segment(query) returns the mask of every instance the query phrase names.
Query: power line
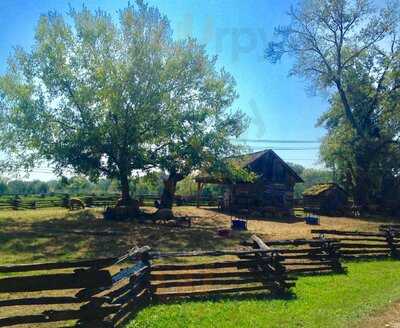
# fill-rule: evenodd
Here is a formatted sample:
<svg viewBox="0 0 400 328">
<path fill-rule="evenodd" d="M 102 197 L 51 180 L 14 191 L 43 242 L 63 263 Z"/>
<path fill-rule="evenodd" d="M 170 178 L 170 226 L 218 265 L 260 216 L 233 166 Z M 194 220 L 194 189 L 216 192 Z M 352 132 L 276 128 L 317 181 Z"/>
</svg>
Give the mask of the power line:
<svg viewBox="0 0 400 328">
<path fill-rule="evenodd" d="M 300 150 L 298 151 L 305 150 L 319 150 L 319 147 L 266 147 L 267 149 L 276 150 L 286 150 L 295 151 Z M 253 149 L 257 149 L 261 150 L 266 148 L 264 147 L 250 147 Z"/>
<path fill-rule="evenodd" d="M 317 144 L 321 143 L 321 141 L 315 140 L 282 140 L 264 139 L 235 139 L 235 141 L 243 142 L 262 143 L 286 143 L 297 144 L 297 143 L 301 144 L 306 143 Z"/>
</svg>

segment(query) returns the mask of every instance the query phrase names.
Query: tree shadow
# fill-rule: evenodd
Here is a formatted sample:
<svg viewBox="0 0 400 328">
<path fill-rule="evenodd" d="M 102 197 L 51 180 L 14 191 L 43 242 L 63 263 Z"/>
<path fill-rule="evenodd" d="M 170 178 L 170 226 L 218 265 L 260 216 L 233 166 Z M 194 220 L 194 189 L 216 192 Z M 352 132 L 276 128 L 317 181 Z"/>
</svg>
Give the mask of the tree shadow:
<svg viewBox="0 0 400 328">
<path fill-rule="evenodd" d="M 12 219 L 4 220 L 0 229 L 0 251 L 5 254 L 15 254 L 15 261 L 44 261 L 95 258 L 113 256 L 117 256 L 136 246 L 148 245 L 154 250 L 160 251 L 193 250 L 199 249 L 213 250 L 239 246 L 239 241 L 250 236 L 247 232 L 233 233 L 230 238 L 223 238 L 218 235 L 216 226 L 206 227 L 196 224 L 189 227 L 184 227 L 150 223 L 141 224 L 136 221 L 124 222 L 111 222 L 100 219 L 92 213 L 85 211 L 67 213 L 64 217 L 26 222 Z"/>
<path fill-rule="evenodd" d="M 226 301 L 262 301 L 283 300 L 290 301 L 298 299 L 296 295 L 293 291 L 289 291 L 283 294 L 276 294 L 269 292 L 261 291 L 257 292 L 246 293 L 244 292 L 236 294 L 216 294 L 204 296 L 193 296 L 187 297 L 173 298 L 165 300 L 153 300 L 150 305 L 153 306 L 165 304 L 171 304 L 169 305 L 178 304 L 191 303 L 212 302 L 216 303 Z"/>
</svg>

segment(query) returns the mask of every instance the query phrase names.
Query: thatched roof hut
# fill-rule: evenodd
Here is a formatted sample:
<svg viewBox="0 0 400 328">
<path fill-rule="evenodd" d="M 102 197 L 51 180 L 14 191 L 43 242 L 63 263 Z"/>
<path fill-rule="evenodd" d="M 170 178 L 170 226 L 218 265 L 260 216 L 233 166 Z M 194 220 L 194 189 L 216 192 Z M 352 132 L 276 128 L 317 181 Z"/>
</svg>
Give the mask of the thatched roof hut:
<svg viewBox="0 0 400 328">
<path fill-rule="evenodd" d="M 306 211 L 329 215 L 340 214 L 344 213 L 348 205 L 348 196 L 345 190 L 335 183 L 319 183 L 307 189 L 303 193 L 303 204 Z"/>
</svg>

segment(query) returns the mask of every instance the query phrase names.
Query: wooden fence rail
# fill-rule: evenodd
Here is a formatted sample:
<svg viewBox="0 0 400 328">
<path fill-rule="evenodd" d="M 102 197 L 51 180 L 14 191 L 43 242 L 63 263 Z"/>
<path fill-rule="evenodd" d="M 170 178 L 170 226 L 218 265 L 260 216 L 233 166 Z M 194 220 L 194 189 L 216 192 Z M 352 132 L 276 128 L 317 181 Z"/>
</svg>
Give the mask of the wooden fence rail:
<svg viewBox="0 0 400 328">
<path fill-rule="evenodd" d="M 57 207 L 68 207 L 69 205 L 69 195 L 59 195 L 49 198 L 43 197 L 39 195 L 35 197 L 31 194 L 29 198 L 25 198 L 22 194 L 21 196 L 16 195 L 13 197 L 0 197 L 0 210 L 20 210 L 33 209 Z M 119 195 L 114 194 L 112 195 L 88 195 L 70 196 L 79 198 L 87 207 L 101 207 L 114 206 L 120 197 Z M 155 200 L 157 200 L 161 197 L 158 195 L 138 195 L 134 197 L 142 199 L 144 206 L 152 206 Z M 187 196 L 188 197 L 180 196 L 175 199 L 176 205 L 196 205 L 196 201 L 195 197 Z M 218 199 L 214 197 L 200 197 L 200 205 L 218 205 Z"/>
<path fill-rule="evenodd" d="M 149 246 L 132 249 L 122 256 L 93 260 L 0 266 L 0 294 L 7 293 L 7 297 L 0 300 L 0 308 L 15 307 L 22 307 L 24 313 L 5 318 L 0 314 L 0 328 L 22 324 L 36 324 L 54 322 L 74 321 L 77 327 L 120 327 L 138 311 L 152 300 L 162 300 L 174 298 L 226 293 L 261 292 L 286 293 L 294 284 L 294 280 L 288 277 L 279 264 L 280 257 L 269 249 L 261 248 L 240 251 L 234 250 L 181 252 L 169 253 L 152 252 Z M 180 263 L 179 258 L 202 257 L 202 262 Z M 127 260 L 134 262 L 121 268 Z M 40 307 L 40 314 L 36 309 L 35 305 Z M 251 256 L 247 259 L 241 259 L 242 256 Z M 112 275 L 116 268 L 121 269 Z M 8 311 L 0 311 L 4 315 Z"/>
<path fill-rule="evenodd" d="M 258 240 L 258 243 L 262 242 L 267 246 L 270 251 L 274 251 L 279 257 L 280 261 L 280 265 L 286 269 L 286 273 L 290 275 L 305 274 L 337 273 L 341 273 L 345 271 L 340 262 L 340 255 L 339 251 L 340 245 L 335 241 L 322 238 L 318 240 L 312 239 L 276 240 L 272 241 Z M 241 243 L 246 246 L 254 246 L 254 240 Z"/>
<path fill-rule="evenodd" d="M 134 248 L 121 256 L 95 260 L 49 263 L 0 266 L 0 271 L 2 275 L 0 279 L 0 294 L 7 293 L 7 297 L 0 300 L 0 308 L 19 307 L 23 306 L 23 313 L 9 317 L 3 317 L 0 313 L 0 327 L 6 327 L 23 324 L 36 324 L 53 322 L 76 321 L 76 326 L 87 327 L 116 327 L 123 317 L 122 313 L 128 303 L 132 305 L 139 302 L 138 298 L 143 291 L 143 287 L 148 285 L 145 278 L 146 261 L 150 248 L 146 246 L 141 248 Z M 127 260 L 134 260 L 135 264 L 126 268 L 115 274 L 111 274 L 109 268 Z M 40 272 L 45 270 L 46 274 L 38 274 L 17 276 L 15 273 Z M 36 306 L 41 305 L 41 313 L 37 313 Z M 46 291 L 52 291 L 49 295 L 45 294 Z M 8 311 L 0 311 L 3 315 Z M 14 274 L 11 276 L 3 276 L 8 274 Z M 146 276 L 149 277 L 149 269 Z M 58 291 L 60 295 L 54 295 Z M 55 309 L 50 308 L 55 305 Z"/>
<path fill-rule="evenodd" d="M 12 307 L 24 309 L 22 314 L 4 317 L 8 311 L 0 311 L 0 328 L 23 324 L 36 324 L 54 322 L 74 321 L 77 327 L 121 327 L 142 308 L 152 301 L 162 301 L 179 297 L 188 297 L 217 294 L 266 292 L 278 295 L 284 295 L 294 286 L 298 274 L 345 273 L 341 259 L 387 256 L 398 257 L 399 231 L 395 231 L 395 227 L 383 227 L 381 232 L 365 232 L 326 230 L 312 230 L 317 236 L 313 239 L 300 239 L 267 241 L 255 235 L 241 244 L 249 248 L 238 250 L 223 250 L 171 252 L 154 252 L 147 246 L 131 249 L 121 256 L 93 260 L 0 266 L 0 294 L 7 294 L 5 298 L 0 298 L 0 310 Z M 185 261 L 201 256 L 201 261 Z"/>
<path fill-rule="evenodd" d="M 341 231 L 335 230 L 311 230 L 312 233 L 316 235 L 316 240 L 328 237 L 334 239 L 334 241 L 339 247 L 340 256 L 345 259 L 371 259 L 391 257 L 396 258 L 400 258 L 400 232 L 393 229 L 386 229 L 385 231 L 383 226 L 382 231 L 378 232 Z"/>
</svg>

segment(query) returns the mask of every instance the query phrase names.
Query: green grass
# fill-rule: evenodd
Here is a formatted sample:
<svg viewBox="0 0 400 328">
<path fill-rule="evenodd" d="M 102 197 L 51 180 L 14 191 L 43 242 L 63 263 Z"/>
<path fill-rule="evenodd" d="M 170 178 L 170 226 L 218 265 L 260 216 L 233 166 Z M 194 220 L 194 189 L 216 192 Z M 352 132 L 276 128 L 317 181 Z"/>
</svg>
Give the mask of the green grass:
<svg viewBox="0 0 400 328">
<path fill-rule="evenodd" d="M 386 260 L 388 261 L 348 263 L 348 275 L 315 276 L 298 278 L 296 287 L 292 289 L 296 297 L 287 300 L 251 298 L 245 299 L 228 299 L 193 301 L 164 305 L 154 305 L 143 310 L 138 314 L 137 318 L 128 325 L 129 328 L 185 327 L 211 327 L 216 328 L 241 327 L 266 327 L 270 328 L 277 327 L 293 328 L 306 327 L 352 327 L 364 318 L 382 309 L 393 301 L 400 300 L 400 262 Z"/>
</svg>

